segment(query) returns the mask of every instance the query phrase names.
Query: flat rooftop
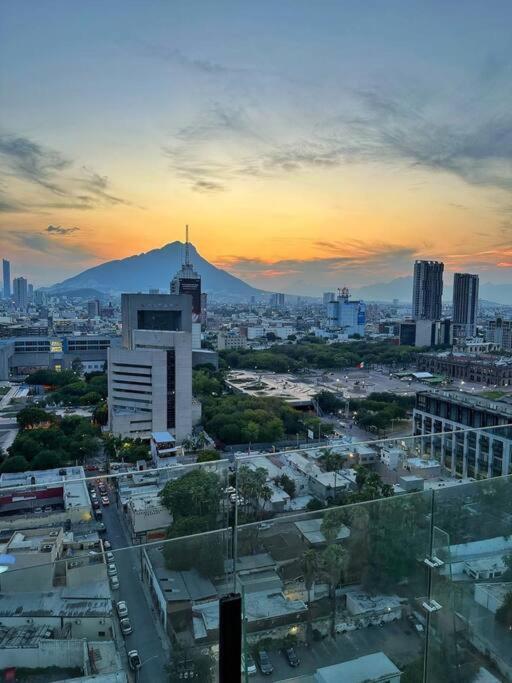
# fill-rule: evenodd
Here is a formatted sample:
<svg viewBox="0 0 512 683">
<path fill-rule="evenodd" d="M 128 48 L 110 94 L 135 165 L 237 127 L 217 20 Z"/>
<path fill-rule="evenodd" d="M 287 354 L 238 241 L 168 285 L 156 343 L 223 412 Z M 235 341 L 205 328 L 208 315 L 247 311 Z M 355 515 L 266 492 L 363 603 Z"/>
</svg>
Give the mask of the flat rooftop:
<svg viewBox="0 0 512 683">
<path fill-rule="evenodd" d="M 387 676 L 395 677 L 399 675 L 400 671 L 388 657 L 382 652 L 378 652 L 348 661 L 325 667 L 319 668 L 316 673 L 316 679 L 317 683 L 340 683 L 340 681 L 346 681 L 352 683 L 366 683 L 369 681 L 375 681 L 386 680 Z"/>
<path fill-rule="evenodd" d="M 512 418 L 512 405 L 509 403 L 500 399 L 491 399 L 470 393 L 453 390 L 447 390 L 431 389 L 417 392 L 417 395 L 427 395 L 434 398 L 444 398 L 456 403 L 472 407 L 476 407 L 496 413 L 496 412 L 508 418 Z"/>
</svg>

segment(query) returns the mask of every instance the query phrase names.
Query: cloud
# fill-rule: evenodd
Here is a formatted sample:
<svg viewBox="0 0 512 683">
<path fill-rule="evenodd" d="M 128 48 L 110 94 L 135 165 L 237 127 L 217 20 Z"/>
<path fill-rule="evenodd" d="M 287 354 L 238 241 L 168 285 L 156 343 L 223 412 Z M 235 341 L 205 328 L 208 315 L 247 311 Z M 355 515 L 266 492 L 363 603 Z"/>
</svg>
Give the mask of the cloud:
<svg viewBox="0 0 512 683">
<path fill-rule="evenodd" d="M 221 184 L 216 182 L 204 180 L 198 180 L 193 185 L 192 189 L 198 192 L 215 192 L 224 191 L 225 187 Z"/>
<path fill-rule="evenodd" d="M 95 257 L 95 254 L 87 246 L 66 241 L 57 240 L 55 232 L 51 231 L 40 232 L 32 230 L 20 229 L 3 229 L 0 235 L 0 246 L 4 252 L 9 252 L 13 251 L 24 254 L 29 257 L 32 255 L 27 252 L 34 252 L 39 256 L 42 254 L 58 262 L 61 259 L 81 261 Z"/>
<path fill-rule="evenodd" d="M 0 210 L 5 212 L 28 211 L 35 209 L 73 209 L 86 210 L 101 206 L 129 204 L 127 200 L 113 194 L 110 190 L 110 182 L 108 176 L 103 176 L 84 166 L 74 172 L 75 163 L 58 152 L 25 137 L 0 134 L 0 158 L 3 162 L 4 168 L 2 175 L 5 186 L 14 185 L 0 202 Z M 19 189 L 20 182 L 23 192 Z"/>
<path fill-rule="evenodd" d="M 46 228 L 46 232 L 57 235 L 68 235 L 76 232 L 80 230 L 78 227 L 65 227 L 50 225 Z"/>
<path fill-rule="evenodd" d="M 411 261 L 418 255 L 420 248 L 382 243 L 366 243 L 357 240 L 347 241 L 317 242 L 313 245 L 321 254 L 307 258 L 285 259 L 268 259 L 230 255 L 217 259 L 215 265 L 226 269 L 236 275 L 260 286 L 269 286 L 268 280 L 272 280 L 272 286 L 281 286 L 289 291 L 310 292 L 318 292 L 321 287 L 334 287 L 347 284 L 354 286 L 376 281 L 385 276 L 395 277 L 397 273 L 409 274 Z"/>
</svg>

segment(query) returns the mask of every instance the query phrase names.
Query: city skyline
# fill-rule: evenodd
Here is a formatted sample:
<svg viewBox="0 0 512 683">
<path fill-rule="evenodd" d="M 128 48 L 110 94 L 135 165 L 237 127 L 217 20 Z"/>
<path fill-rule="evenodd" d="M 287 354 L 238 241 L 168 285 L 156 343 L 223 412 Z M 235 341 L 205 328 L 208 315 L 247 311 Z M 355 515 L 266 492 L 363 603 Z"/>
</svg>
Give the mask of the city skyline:
<svg viewBox="0 0 512 683">
<path fill-rule="evenodd" d="M 482 282 L 510 283 L 511 253 L 512 126 L 509 88 L 512 63 L 508 30 L 512 9 L 502 1 L 483 17 L 479 3 L 467 2 L 463 9 L 435 2 L 426 7 L 402 2 L 368 11 L 357 3 L 325 4 L 323 13 L 305 3 L 282 3 L 278 12 L 265 2 L 253 9 L 225 2 L 215 7 L 125 3 L 76 9 L 57 1 L 32 8 L 29 15 L 20 5 L 2 7 L 0 86 L 5 95 L 0 136 L 0 157 L 4 170 L 0 179 L 0 252 L 13 263 L 13 275 L 28 274 L 37 285 L 50 285 L 98 263 L 150 250 L 183 237 L 183 224 L 191 223 L 192 240 L 204 257 L 253 285 L 267 290 L 316 295 L 340 285 L 356 287 L 409 275 L 415 259 L 443 260 L 448 282 L 453 272 L 479 273 Z M 21 38 L 31 46 L 24 55 L 18 51 Z M 214 38 L 222 30 L 223 42 Z"/>
</svg>

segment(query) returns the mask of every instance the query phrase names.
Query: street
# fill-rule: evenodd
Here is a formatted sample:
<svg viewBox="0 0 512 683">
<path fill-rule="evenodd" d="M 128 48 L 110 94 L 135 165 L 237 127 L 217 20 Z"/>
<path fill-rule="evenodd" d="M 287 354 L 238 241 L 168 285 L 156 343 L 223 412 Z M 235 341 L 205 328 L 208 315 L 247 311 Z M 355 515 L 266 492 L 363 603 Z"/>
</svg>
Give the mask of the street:
<svg viewBox="0 0 512 683">
<path fill-rule="evenodd" d="M 139 683 L 154 683 L 158 681 L 166 681 L 168 677 L 164 670 L 169 661 L 161 641 L 155 622 L 155 618 L 142 589 L 140 574 L 140 551 L 135 547 L 129 550 L 115 550 L 130 545 L 120 521 L 115 503 L 110 493 L 110 506 L 102 506 L 103 520 L 107 530 L 107 538 L 111 542 L 117 568 L 120 587 L 117 591 L 112 591 L 115 601 L 126 600 L 129 612 L 129 618 L 134 632 L 125 638 L 125 650 L 136 649 L 139 654 L 142 665 L 138 677 Z"/>
</svg>

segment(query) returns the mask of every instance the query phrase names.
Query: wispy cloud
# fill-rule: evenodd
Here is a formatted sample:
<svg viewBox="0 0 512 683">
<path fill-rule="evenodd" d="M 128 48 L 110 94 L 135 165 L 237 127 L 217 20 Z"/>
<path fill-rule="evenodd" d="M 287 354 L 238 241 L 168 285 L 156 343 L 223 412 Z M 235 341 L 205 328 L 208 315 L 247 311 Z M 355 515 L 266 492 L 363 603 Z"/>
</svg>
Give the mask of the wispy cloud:
<svg viewBox="0 0 512 683">
<path fill-rule="evenodd" d="M 66 227 L 50 225 L 46 228 L 46 232 L 51 234 L 64 236 L 72 234 L 77 232 L 81 229 L 77 227 Z"/>
<path fill-rule="evenodd" d="M 126 200 L 111 193 L 109 179 L 84 166 L 75 171 L 75 163 L 58 152 L 23 136 L 0 135 L 0 159 L 3 163 L 4 196 L 0 201 L 0 211 L 6 213 L 28 211 L 35 209 L 72 209 L 87 210 L 102 206 L 130 203 Z M 18 188 L 21 182 L 23 192 Z"/>
<path fill-rule="evenodd" d="M 44 255 L 57 263 L 61 259 L 71 260 L 81 262 L 95 257 L 93 251 L 85 245 L 58 239 L 59 235 L 47 230 L 42 232 L 29 229 L 12 229 L 2 229 L 0 236 L 0 246 L 4 252 L 21 254 L 30 257 L 32 252 L 32 256 Z"/>
</svg>

